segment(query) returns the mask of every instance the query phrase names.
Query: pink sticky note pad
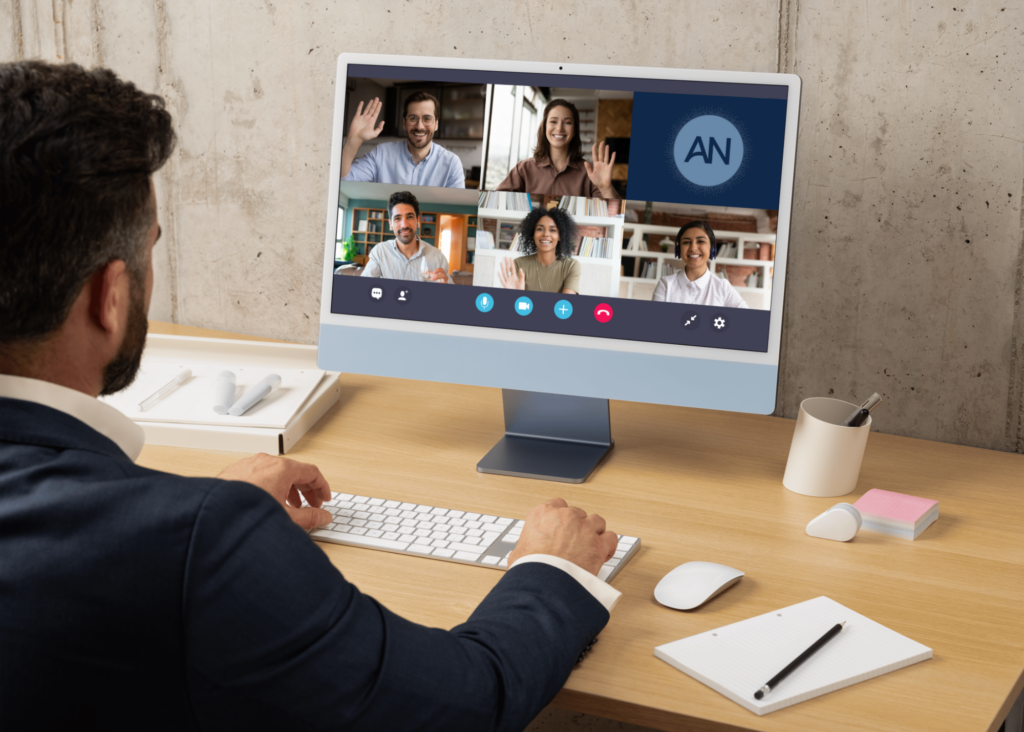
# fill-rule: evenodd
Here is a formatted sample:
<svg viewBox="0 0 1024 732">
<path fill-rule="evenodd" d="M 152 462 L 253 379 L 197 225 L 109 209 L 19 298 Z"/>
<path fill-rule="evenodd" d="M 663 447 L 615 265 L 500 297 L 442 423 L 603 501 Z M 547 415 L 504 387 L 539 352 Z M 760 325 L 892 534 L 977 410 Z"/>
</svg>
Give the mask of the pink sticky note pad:
<svg viewBox="0 0 1024 732">
<path fill-rule="evenodd" d="M 930 510 L 937 505 L 938 501 L 877 489 L 871 489 L 860 498 L 853 506 L 863 513 L 883 517 L 893 520 L 913 524 Z"/>
</svg>

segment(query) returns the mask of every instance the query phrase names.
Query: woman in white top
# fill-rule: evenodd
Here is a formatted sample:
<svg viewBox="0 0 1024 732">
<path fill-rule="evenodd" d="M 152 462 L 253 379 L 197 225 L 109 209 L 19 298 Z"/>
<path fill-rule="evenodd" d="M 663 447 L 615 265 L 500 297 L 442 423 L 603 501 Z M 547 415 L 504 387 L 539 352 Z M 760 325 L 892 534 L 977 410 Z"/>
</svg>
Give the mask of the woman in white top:
<svg viewBox="0 0 1024 732">
<path fill-rule="evenodd" d="M 652 300 L 656 301 L 738 308 L 748 308 L 747 303 L 727 280 L 715 276 L 709 271 L 708 261 L 715 258 L 718 248 L 714 233 L 710 226 L 704 222 L 694 221 L 684 225 L 677 234 L 675 253 L 677 258 L 683 259 L 686 268 L 661 278 L 656 287 Z"/>
</svg>

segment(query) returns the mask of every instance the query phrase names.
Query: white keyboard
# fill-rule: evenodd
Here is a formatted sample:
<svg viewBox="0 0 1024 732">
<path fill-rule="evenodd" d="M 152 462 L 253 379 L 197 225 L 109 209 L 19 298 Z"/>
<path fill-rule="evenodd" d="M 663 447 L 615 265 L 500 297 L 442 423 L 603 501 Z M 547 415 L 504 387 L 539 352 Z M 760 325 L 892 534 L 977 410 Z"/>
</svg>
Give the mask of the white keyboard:
<svg viewBox="0 0 1024 732">
<path fill-rule="evenodd" d="M 331 525 L 309 532 L 312 538 L 337 543 L 496 568 L 507 568 L 509 555 L 518 541 L 525 521 L 457 510 L 341 493 L 336 493 L 323 507 L 335 515 Z M 641 541 L 636 537 L 620 536 L 614 557 L 603 566 L 598 575 L 603 580 L 611 580 L 639 549 Z"/>
</svg>

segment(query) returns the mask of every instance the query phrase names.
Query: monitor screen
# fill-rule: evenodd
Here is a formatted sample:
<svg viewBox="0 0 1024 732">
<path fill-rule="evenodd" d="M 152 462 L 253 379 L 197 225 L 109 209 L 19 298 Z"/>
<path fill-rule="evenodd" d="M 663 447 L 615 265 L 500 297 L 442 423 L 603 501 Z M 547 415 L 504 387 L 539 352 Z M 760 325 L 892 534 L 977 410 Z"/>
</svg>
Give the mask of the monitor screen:
<svg viewBox="0 0 1024 732">
<path fill-rule="evenodd" d="M 602 372 L 611 353 L 773 367 L 758 381 L 770 393 L 744 411 L 773 410 L 800 80 L 788 75 L 342 55 L 339 65 L 321 325 L 339 325 L 390 334 L 432 334 L 501 342 L 506 349 L 517 343 L 590 351 L 590 368 Z M 618 388 L 574 387 L 572 377 L 547 382 L 550 391 L 733 409 L 736 403 Z M 393 366 L 389 374 L 511 387 L 505 376 L 470 377 L 470 368 L 441 369 L 426 377 L 418 368 Z M 642 360 L 625 359 L 622 368 L 643 368 Z"/>
</svg>

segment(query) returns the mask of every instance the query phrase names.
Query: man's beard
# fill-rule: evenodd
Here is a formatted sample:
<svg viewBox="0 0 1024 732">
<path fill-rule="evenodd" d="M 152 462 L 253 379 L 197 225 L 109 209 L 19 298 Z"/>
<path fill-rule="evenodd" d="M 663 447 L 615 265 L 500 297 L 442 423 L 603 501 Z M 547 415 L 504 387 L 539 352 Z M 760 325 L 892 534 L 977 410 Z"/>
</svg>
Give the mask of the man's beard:
<svg viewBox="0 0 1024 732">
<path fill-rule="evenodd" d="M 117 354 L 104 368 L 101 396 L 109 395 L 125 389 L 134 381 L 140 366 L 148 328 L 148 321 L 144 298 L 144 283 L 135 281 L 136 277 L 130 277 L 130 308 L 125 336 Z"/>
<path fill-rule="evenodd" d="M 410 143 L 413 148 L 418 149 L 423 149 L 432 142 L 432 133 L 428 130 L 422 130 L 425 134 L 425 141 L 420 144 L 415 143 L 411 135 L 410 134 L 408 138 Z M 418 129 L 416 132 L 420 132 Z"/>
</svg>

